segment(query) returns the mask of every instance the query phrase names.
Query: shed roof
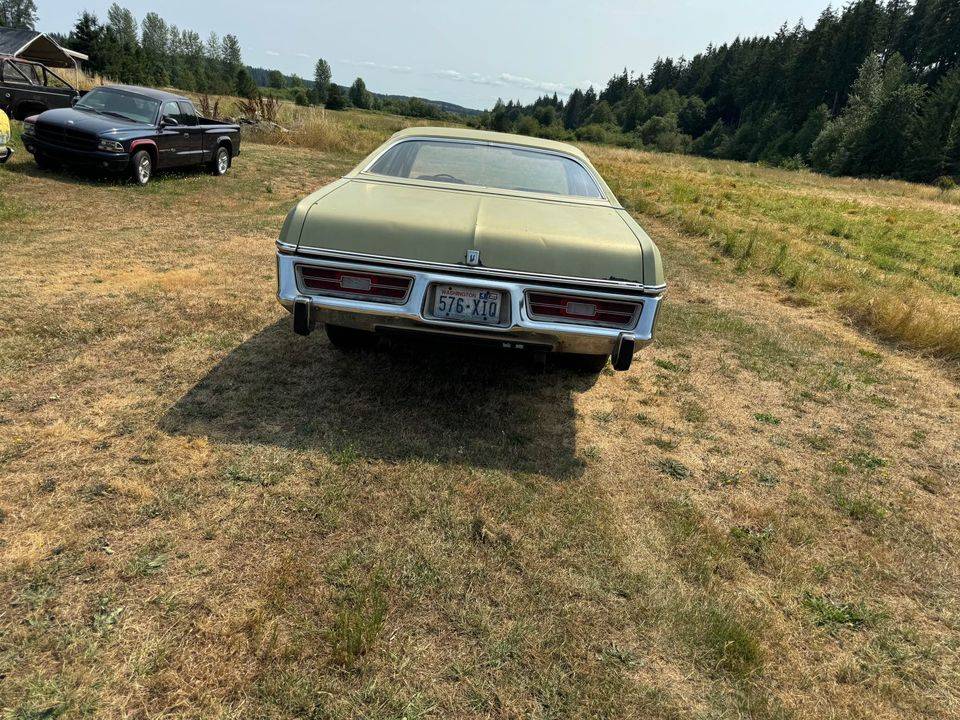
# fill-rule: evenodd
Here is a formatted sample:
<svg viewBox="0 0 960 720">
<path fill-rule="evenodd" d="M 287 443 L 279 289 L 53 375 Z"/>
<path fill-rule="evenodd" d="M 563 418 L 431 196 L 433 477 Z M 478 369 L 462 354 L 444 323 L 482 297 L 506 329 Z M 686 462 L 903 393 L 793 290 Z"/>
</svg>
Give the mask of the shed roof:
<svg viewBox="0 0 960 720">
<path fill-rule="evenodd" d="M 89 56 L 62 47 L 46 34 L 32 30 L 14 28 L 0 27 L 0 57 L 13 57 L 23 60 L 38 62 L 51 67 L 74 67 L 74 60 L 87 60 Z"/>
</svg>

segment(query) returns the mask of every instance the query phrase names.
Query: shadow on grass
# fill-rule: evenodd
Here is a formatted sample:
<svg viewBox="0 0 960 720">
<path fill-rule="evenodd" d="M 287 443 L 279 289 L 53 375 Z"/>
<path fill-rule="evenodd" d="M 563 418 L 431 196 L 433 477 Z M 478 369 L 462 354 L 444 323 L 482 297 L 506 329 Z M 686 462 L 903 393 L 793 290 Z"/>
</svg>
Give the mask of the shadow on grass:
<svg viewBox="0 0 960 720">
<path fill-rule="evenodd" d="M 397 344 L 388 349 L 347 355 L 331 347 L 321 329 L 306 339 L 294 335 L 285 317 L 236 348 L 165 413 L 160 426 L 169 433 L 207 437 L 220 442 L 276 445 L 296 449 L 320 449 L 336 460 L 361 458 L 394 461 L 419 460 L 543 474 L 559 478 L 579 475 L 583 462 L 575 455 L 575 414 L 571 394 L 593 386 L 597 376 L 582 376 L 560 368 L 536 369 L 526 356 L 441 345 Z"/>
<path fill-rule="evenodd" d="M 9 163 L 4 167 L 17 175 L 35 178 L 48 179 L 80 185 L 102 185 L 111 186 L 134 185 L 129 171 L 113 171 L 82 165 L 59 164 L 49 168 L 40 168 L 27 152 L 21 148 L 17 150 L 20 162 Z M 206 166 L 195 166 L 155 170 L 150 183 L 155 183 L 208 174 Z"/>
</svg>

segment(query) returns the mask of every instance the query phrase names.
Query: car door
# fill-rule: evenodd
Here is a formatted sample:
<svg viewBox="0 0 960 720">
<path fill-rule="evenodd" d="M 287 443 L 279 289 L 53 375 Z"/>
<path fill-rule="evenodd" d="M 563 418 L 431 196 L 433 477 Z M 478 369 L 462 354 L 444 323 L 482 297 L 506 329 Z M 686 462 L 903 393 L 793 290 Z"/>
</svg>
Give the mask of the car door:
<svg viewBox="0 0 960 720">
<path fill-rule="evenodd" d="M 163 102 L 161 109 L 161 126 L 157 135 L 157 142 L 160 167 L 174 167 L 185 163 L 183 152 L 189 142 L 189 131 L 180 124 L 180 109 L 178 103 L 174 101 Z"/>
<path fill-rule="evenodd" d="M 203 153 L 204 128 L 200 124 L 195 110 L 191 103 L 183 101 L 179 101 L 181 129 L 185 133 L 183 137 L 184 142 L 181 152 L 183 159 L 183 164 L 201 164 L 205 159 Z"/>
</svg>

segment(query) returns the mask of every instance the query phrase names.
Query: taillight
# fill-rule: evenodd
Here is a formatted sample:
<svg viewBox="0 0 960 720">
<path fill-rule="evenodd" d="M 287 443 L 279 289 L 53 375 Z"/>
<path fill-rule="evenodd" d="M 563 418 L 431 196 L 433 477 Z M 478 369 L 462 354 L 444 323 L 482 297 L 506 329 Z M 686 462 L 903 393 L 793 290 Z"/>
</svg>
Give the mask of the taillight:
<svg viewBox="0 0 960 720">
<path fill-rule="evenodd" d="M 605 300 L 597 298 L 539 292 L 531 292 L 527 294 L 530 316 L 534 319 L 557 320 L 587 324 L 598 324 L 626 328 L 633 327 L 641 303 Z"/>
<path fill-rule="evenodd" d="M 303 284 L 307 289 L 330 295 L 350 297 L 368 297 L 372 300 L 383 300 L 393 302 L 402 302 L 407 296 L 412 280 L 407 277 L 358 271 L 334 269 L 301 265 L 300 270 Z"/>
</svg>

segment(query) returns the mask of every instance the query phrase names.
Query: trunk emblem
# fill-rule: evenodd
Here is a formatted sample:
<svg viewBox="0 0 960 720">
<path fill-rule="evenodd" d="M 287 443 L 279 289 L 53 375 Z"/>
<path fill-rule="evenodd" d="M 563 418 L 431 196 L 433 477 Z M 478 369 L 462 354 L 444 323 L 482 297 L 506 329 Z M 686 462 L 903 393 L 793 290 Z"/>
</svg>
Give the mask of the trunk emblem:
<svg viewBox="0 0 960 720">
<path fill-rule="evenodd" d="M 466 250 L 466 264 L 470 266 L 476 266 L 480 264 L 480 250 Z"/>
</svg>

